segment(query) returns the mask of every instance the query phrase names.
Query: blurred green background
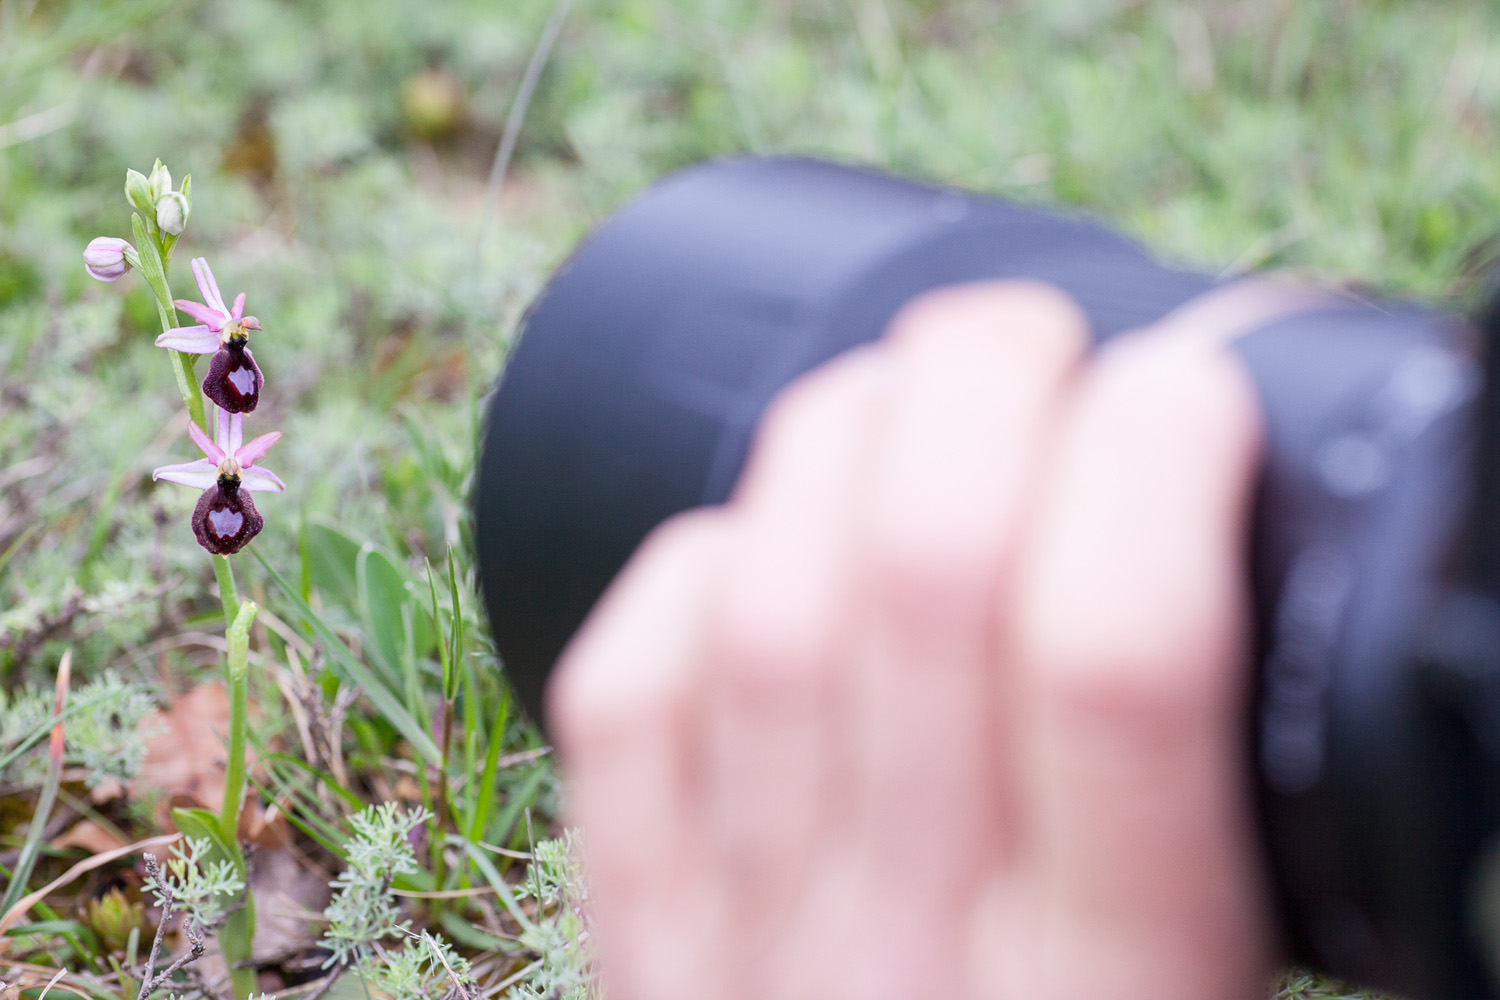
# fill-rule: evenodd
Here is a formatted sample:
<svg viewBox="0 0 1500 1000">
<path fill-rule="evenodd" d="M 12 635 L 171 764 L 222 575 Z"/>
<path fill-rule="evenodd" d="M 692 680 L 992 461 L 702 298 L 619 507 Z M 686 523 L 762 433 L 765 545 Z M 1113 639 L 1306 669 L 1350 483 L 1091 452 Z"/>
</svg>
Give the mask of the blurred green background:
<svg viewBox="0 0 1500 1000">
<path fill-rule="evenodd" d="M 323 548 L 368 540 L 413 574 L 463 544 L 476 425 L 520 313 L 548 273 L 587 230 L 650 181 L 685 163 L 748 151 L 814 153 L 1090 214 L 1112 223 L 1171 261 L 1220 274 L 1274 266 L 1456 309 L 1472 309 L 1500 243 L 1500 8 L 1487 4 L 1263 0 L 1259 2 L 892 0 L 577 0 L 545 67 L 495 205 L 486 188 L 512 99 L 554 4 L 529 0 L 0 0 L 0 685 L 46 680 L 65 644 L 85 678 L 110 665 L 132 677 L 212 668 L 218 652 L 172 640 L 218 614 L 212 574 L 187 525 L 195 493 L 149 480 L 152 467 L 193 458 L 146 285 L 134 275 L 107 287 L 85 277 L 79 252 L 94 235 L 129 236 L 123 176 L 162 157 L 177 178 L 193 174 L 194 214 L 174 260 L 174 294 L 195 299 L 185 260 L 207 255 L 228 297 L 243 290 L 264 327 L 253 345 L 268 382 L 251 428 L 286 432 L 265 462 L 289 483 L 287 493 L 258 500 L 268 526 L 255 547 L 286 575 L 311 577 L 307 525 L 324 525 Z M 240 558 L 241 592 L 279 607 L 260 566 Z M 338 623 L 353 644 L 372 641 L 356 595 Z"/>
</svg>

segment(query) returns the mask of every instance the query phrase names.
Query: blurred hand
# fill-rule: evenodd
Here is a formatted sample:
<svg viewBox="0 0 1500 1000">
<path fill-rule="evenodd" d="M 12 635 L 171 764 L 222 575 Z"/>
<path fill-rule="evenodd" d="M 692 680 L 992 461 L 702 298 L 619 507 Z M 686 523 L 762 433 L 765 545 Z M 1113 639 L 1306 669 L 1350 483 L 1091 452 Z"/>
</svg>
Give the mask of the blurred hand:
<svg viewBox="0 0 1500 1000">
<path fill-rule="evenodd" d="M 1207 339 L 1161 330 L 1129 335 L 1088 359 L 1085 320 L 1069 300 L 1041 285 L 973 285 L 927 294 L 901 312 L 880 344 L 844 356 L 790 386 L 771 407 L 732 502 L 672 519 L 644 543 L 567 652 L 550 694 L 573 817 L 583 828 L 605 987 L 610 1000 L 1003 998 L 1007 1000 L 1208 1000 L 1266 995 L 1266 935 L 1242 754 L 1245 604 L 1242 543 L 1260 431 L 1251 388 L 1232 360 Z"/>
</svg>

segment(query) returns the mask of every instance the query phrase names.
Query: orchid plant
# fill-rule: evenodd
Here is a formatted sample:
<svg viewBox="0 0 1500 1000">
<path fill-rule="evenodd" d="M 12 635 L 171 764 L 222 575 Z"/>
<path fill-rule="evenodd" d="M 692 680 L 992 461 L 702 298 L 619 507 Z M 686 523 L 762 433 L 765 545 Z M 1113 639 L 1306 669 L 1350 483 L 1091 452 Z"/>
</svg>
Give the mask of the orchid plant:
<svg viewBox="0 0 1500 1000">
<path fill-rule="evenodd" d="M 244 884 L 247 868 L 237 837 L 244 795 L 248 702 L 248 631 L 259 609 L 253 602 L 239 602 L 229 557 L 240 551 L 260 533 L 265 521 L 249 495 L 254 492 L 282 492 L 286 485 L 273 472 L 257 464 L 282 435 L 275 430 L 244 441 L 244 417 L 257 409 L 265 379 L 248 346 L 249 333 L 262 329 L 258 318 L 245 315 L 245 293 L 227 305 L 206 258 L 193 258 L 190 266 L 203 301 L 172 298 L 167 265 L 192 212 L 190 175 L 175 190 L 170 172 L 158 159 L 149 177 L 134 170 L 126 171 L 125 195 L 136 211 L 131 217 L 134 242 L 106 235 L 92 239 L 83 252 L 85 271 L 96 280 L 111 282 L 138 268 L 156 298 L 162 330 L 155 343 L 166 349 L 188 417 L 188 434 L 204 457 L 155 469 L 152 478 L 203 490 L 190 521 L 195 538 L 212 557 L 225 619 L 231 715 L 223 806 L 218 816 L 202 809 L 174 809 L 174 818 L 184 835 L 208 842 L 213 863 L 230 865 Z M 219 946 L 229 966 L 235 1000 L 251 997 L 256 978 L 248 963 L 254 928 L 254 904 L 246 891 L 242 902 L 225 915 Z M 193 372 L 197 355 L 212 355 L 200 387 Z M 215 427 L 209 423 L 203 396 L 215 404 Z M 196 322 L 186 325 L 173 322 L 178 310 Z"/>
</svg>

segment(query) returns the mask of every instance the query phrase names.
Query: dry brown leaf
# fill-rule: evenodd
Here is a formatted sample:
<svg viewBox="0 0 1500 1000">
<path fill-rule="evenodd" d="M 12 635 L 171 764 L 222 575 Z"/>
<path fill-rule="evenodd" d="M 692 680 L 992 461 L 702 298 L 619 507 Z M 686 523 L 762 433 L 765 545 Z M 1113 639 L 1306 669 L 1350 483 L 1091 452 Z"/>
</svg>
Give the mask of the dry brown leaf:
<svg viewBox="0 0 1500 1000">
<path fill-rule="evenodd" d="M 264 809 L 252 807 L 243 810 L 240 825 L 241 836 L 256 846 L 262 848 L 283 848 L 291 842 L 292 830 L 291 826 L 276 803 L 272 803 Z"/>
<path fill-rule="evenodd" d="M 98 854 L 124 847 L 127 842 L 92 821 L 85 819 L 79 821 L 66 831 L 51 841 L 51 846 L 57 849 L 76 847 L 81 848 L 91 854 Z"/>
<path fill-rule="evenodd" d="M 394 789 L 396 798 L 403 802 L 419 802 L 423 800 L 421 787 L 413 777 L 403 774 L 398 777 Z"/>
<path fill-rule="evenodd" d="M 255 852 L 251 878 L 257 917 L 253 951 L 258 959 L 267 960 L 301 953 L 317 945 L 324 929 L 320 916 L 330 897 L 329 884 L 320 876 L 310 871 L 290 852 L 283 850 L 264 850 Z"/>
<path fill-rule="evenodd" d="M 162 829 L 171 829 L 170 809 L 174 807 L 203 807 L 217 813 L 222 806 L 226 759 L 224 745 L 227 740 L 230 711 L 229 699 L 222 682 L 210 681 L 199 685 L 171 701 L 167 708 L 148 717 L 142 724 L 155 732 L 148 742 L 142 770 L 134 783 L 135 788 L 159 793 L 157 821 Z"/>
</svg>

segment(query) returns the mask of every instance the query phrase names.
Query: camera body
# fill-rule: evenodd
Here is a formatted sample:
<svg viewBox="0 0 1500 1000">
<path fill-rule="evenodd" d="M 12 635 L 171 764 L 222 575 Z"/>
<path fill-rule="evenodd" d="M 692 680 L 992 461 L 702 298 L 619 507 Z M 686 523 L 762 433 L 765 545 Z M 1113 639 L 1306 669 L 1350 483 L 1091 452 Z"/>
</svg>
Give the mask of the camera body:
<svg viewBox="0 0 1500 1000">
<path fill-rule="evenodd" d="M 1500 996 L 1500 605 L 1490 596 L 1500 575 L 1500 545 L 1488 523 L 1467 513 L 1500 501 L 1487 428 L 1500 423 L 1464 325 L 1412 306 L 1341 301 L 1276 319 L 1234 340 L 1263 403 L 1268 438 L 1250 546 L 1258 662 L 1246 725 L 1263 836 L 1289 949 L 1298 961 L 1425 1000 Z M 900 306 L 926 289 L 979 279 L 1024 278 L 1052 282 L 1078 300 L 1099 341 L 1153 322 L 1215 286 L 1212 278 L 1162 267 L 1132 243 L 1088 221 L 812 160 L 744 159 L 693 168 L 665 180 L 601 227 L 564 264 L 530 310 L 489 410 L 475 494 L 476 538 L 484 592 L 499 653 L 521 700 L 538 721 L 545 678 L 569 637 L 644 535 L 678 510 L 725 501 L 743 464 L 761 411 L 788 381 L 845 350 L 878 337 Z"/>
</svg>

